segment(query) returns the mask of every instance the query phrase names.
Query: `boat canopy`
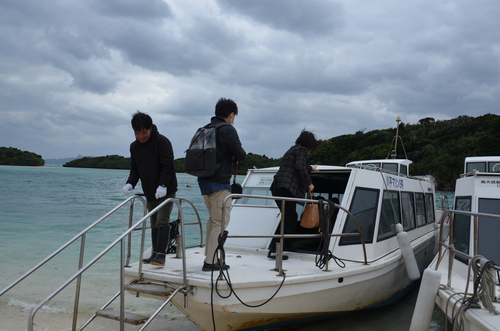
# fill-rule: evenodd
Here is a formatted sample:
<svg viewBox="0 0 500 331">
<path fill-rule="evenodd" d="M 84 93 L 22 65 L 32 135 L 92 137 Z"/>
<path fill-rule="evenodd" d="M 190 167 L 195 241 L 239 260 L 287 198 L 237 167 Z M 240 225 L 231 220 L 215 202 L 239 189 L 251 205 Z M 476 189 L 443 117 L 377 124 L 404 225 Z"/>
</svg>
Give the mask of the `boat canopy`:
<svg viewBox="0 0 500 331">
<path fill-rule="evenodd" d="M 379 159 L 377 160 L 371 160 L 355 161 L 347 163 L 347 167 L 361 167 L 378 169 L 382 169 L 390 172 L 397 173 L 405 175 L 409 175 L 409 167 L 412 161 L 407 159 Z"/>
<path fill-rule="evenodd" d="M 500 173 L 500 156 L 484 156 L 480 157 L 467 157 L 465 160 L 464 173 L 469 173 L 475 171 L 479 172 L 494 173 Z"/>
</svg>

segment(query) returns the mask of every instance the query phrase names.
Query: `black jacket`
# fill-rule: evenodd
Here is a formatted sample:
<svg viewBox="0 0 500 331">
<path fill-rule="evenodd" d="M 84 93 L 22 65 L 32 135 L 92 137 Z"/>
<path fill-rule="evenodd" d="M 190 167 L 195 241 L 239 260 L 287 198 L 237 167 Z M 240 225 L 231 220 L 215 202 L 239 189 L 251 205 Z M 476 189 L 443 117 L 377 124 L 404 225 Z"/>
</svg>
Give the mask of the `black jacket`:
<svg viewBox="0 0 500 331">
<path fill-rule="evenodd" d="M 236 162 L 240 162 L 244 160 L 246 156 L 246 152 L 242 147 L 237 131 L 233 126 L 228 124 L 218 127 L 216 136 L 217 140 L 217 156 L 219 164 L 219 167 L 212 176 L 208 177 L 199 178 L 199 180 L 210 181 L 223 184 L 230 184 L 230 179 L 233 173 L 233 157 Z M 223 122 L 227 122 L 221 117 L 215 116 L 211 118 L 211 123 L 220 125 Z"/>
<path fill-rule="evenodd" d="M 299 144 L 296 144 L 289 149 L 282 158 L 279 170 L 275 175 L 270 190 L 282 188 L 287 189 L 295 198 L 303 198 L 308 189 L 309 185 L 312 184 L 310 173 L 312 168 L 308 163 L 308 153 L 307 149 Z"/>
<path fill-rule="evenodd" d="M 155 124 L 149 139 L 146 143 L 141 143 L 137 140 L 131 143 L 130 147 L 131 163 L 130 175 L 127 182 L 135 187 L 140 178 L 143 190 L 147 200 L 156 200 L 155 195 L 157 187 L 161 185 L 167 187 L 167 193 L 176 192 L 178 184 L 174 167 L 174 156 L 171 143 L 167 137 L 160 135 Z"/>
</svg>

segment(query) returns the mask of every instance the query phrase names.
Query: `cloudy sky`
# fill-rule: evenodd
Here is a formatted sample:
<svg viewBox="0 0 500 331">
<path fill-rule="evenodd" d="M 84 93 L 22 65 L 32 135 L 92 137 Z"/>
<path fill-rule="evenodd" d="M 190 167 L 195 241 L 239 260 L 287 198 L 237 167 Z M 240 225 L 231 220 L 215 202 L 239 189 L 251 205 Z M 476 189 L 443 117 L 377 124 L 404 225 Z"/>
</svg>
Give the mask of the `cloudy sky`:
<svg viewBox="0 0 500 331">
<path fill-rule="evenodd" d="M 0 0 L 0 145 L 35 152 L 45 158 L 62 158 L 80 155 L 98 156 L 115 154 L 129 156 L 128 146 L 135 139 L 129 121 L 136 109 L 149 113 L 161 132 L 172 141 L 176 158 L 182 157 L 195 130 L 208 122 L 220 97 L 236 100 L 240 113 L 234 122 L 244 147 L 249 152 L 278 158 L 291 146 L 303 127 L 313 131 L 320 140 L 351 133 L 394 127 L 396 115 L 405 122 L 414 124 L 426 116 L 442 120 L 464 115 L 476 117 L 488 113 L 500 114 L 500 2 L 496 0 L 461 1 L 322 0 Z"/>
</svg>

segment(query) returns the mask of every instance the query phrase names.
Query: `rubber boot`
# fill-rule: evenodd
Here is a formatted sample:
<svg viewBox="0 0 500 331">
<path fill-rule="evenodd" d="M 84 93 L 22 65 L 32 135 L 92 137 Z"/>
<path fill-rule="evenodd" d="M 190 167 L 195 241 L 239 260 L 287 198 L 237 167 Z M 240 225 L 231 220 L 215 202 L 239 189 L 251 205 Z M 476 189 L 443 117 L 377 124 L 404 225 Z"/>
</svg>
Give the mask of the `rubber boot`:
<svg viewBox="0 0 500 331">
<path fill-rule="evenodd" d="M 159 228 L 151 228 L 151 232 L 152 248 L 152 253 L 150 257 L 142 260 L 143 263 L 148 264 L 155 258 L 157 250 L 158 229 Z"/>
<path fill-rule="evenodd" d="M 166 227 L 162 227 L 158 228 L 157 251 L 156 256 L 152 259 L 150 263 L 153 265 L 160 266 L 164 266 L 165 264 L 165 259 L 166 251 L 167 247 L 170 242 L 170 226 Z"/>
</svg>

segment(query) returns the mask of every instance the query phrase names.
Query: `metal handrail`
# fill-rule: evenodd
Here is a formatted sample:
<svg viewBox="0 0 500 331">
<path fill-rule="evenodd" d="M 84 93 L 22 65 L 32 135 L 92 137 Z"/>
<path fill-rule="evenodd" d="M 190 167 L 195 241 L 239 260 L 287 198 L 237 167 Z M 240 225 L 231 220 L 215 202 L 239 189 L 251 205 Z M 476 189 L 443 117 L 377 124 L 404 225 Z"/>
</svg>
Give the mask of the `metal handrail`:
<svg viewBox="0 0 500 331">
<path fill-rule="evenodd" d="M 285 208 L 282 208 L 282 216 L 280 222 L 280 235 L 228 235 L 227 238 L 280 238 L 280 243 L 279 248 L 275 253 L 279 256 L 276 260 L 277 265 L 276 268 L 281 276 L 282 272 L 282 263 L 283 249 L 283 242 L 285 238 L 317 238 L 321 237 L 321 234 L 284 234 L 284 218 Z M 222 211 L 222 217 L 221 232 L 225 231 L 227 225 L 225 224 L 226 216 L 227 201 L 230 199 L 247 198 L 251 198 L 271 200 L 281 200 L 283 204 L 286 201 L 290 201 L 302 203 L 321 203 L 325 204 L 329 202 L 319 200 L 311 199 L 296 198 L 273 196 L 265 196 L 242 194 L 230 194 L 224 199 Z M 330 237 L 339 236 L 339 237 L 360 236 L 364 259 L 364 264 L 368 265 L 366 249 L 364 238 L 361 228 L 352 213 L 340 205 L 334 204 L 335 208 L 342 210 L 352 219 L 359 233 L 343 233 L 329 234 Z M 326 271 L 328 270 L 328 266 L 326 266 Z"/>
<path fill-rule="evenodd" d="M 73 311 L 73 321 L 72 330 L 76 330 L 81 287 L 81 280 L 82 274 L 115 246 L 120 242 L 121 248 L 120 264 L 121 270 L 120 281 L 121 285 L 118 294 L 105 304 L 107 306 L 120 295 L 121 325 L 121 330 L 123 330 L 124 288 L 124 272 L 125 266 L 129 266 L 132 248 L 131 241 L 131 236 L 133 231 L 142 230 L 138 274 L 139 279 L 142 274 L 142 261 L 144 250 L 145 240 L 146 220 L 168 203 L 176 203 L 178 211 L 178 218 L 180 222 L 180 234 L 177 239 L 178 241 L 177 257 L 183 259 L 183 280 L 184 286 L 180 286 L 185 296 L 189 287 L 187 283 L 184 228 L 185 225 L 198 225 L 200 232 L 200 246 L 203 246 L 203 230 L 200 217 L 197 209 L 189 200 L 182 198 L 171 198 L 166 200 L 154 209 L 148 213 L 147 206 L 142 193 L 128 198 L 75 236 L 47 257 L 25 273 L 0 292 L 0 296 L 7 292 L 24 280 L 78 240 L 81 239 L 79 259 L 77 272 L 60 286 L 39 303 L 31 310 L 28 322 L 28 330 L 33 330 L 34 318 L 38 310 L 75 280 L 76 280 L 76 286 Z M 130 205 L 128 230 L 122 234 L 89 262 L 83 266 L 84 260 L 85 246 L 87 233 L 101 223 L 110 216 L 119 210 L 131 201 Z M 181 206 L 182 201 L 189 203 L 196 213 L 197 222 L 184 223 L 183 210 Z M 137 222 L 133 225 L 134 203 L 137 198 L 142 202 L 144 216 Z M 84 328 L 96 317 L 95 313 L 80 329 Z M 128 244 L 126 249 L 125 242 L 128 238 Z"/>
<path fill-rule="evenodd" d="M 145 228 L 144 224 L 149 217 L 154 214 L 166 204 L 171 202 L 176 204 L 180 212 L 180 222 L 182 242 L 184 242 L 183 214 L 181 209 L 180 202 L 173 198 L 169 198 L 147 214 L 121 235 L 90 261 L 82 267 L 72 276 L 40 302 L 31 310 L 28 322 L 28 330 L 33 331 L 34 318 L 39 309 L 47 303 L 76 279 L 78 278 L 97 261 L 119 243 L 121 244 L 121 251 L 120 268 L 121 272 L 120 279 L 120 309 L 121 313 L 120 324 L 120 330 L 124 330 L 124 291 L 125 293 L 124 274 L 125 246 L 124 239 L 129 236 L 129 234 L 141 225 L 144 232 Z M 181 245 L 181 249 L 183 260 L 183 277 L 184 287 L 187 288 L 187 275 L 185 265 L 185 249 L 184 245 Z M 140 254 L 142 255 L 142 249 Z"/>
<path fill-rule="evenodd" d="M 130 197 L 124 201 L 93 223 L 79 233 L 47 257 L 25 273 L 1 291 L 0 292 L 0 296 L 1 296 L 25 279 L 60 253 L 76 241 L 82 237 L 82 246 L 84 247 L 86 233 L 88 232 L 122 207 L 129 202 L 138 199 L 143 203 L 144 211 L 144 215 L 147 210 L 146 203 L 141 196 L 136 195 Z M 81 256 L 79 263 L 81 263 Z"/>
<path fill-rule="evenodd" d="M 448 209 L 443 211 L 440 224 L 438 259 L 434 269 L 437 270 L 444 257 L 444 250 L 449 250 L 448 259 L 448 285 L 450 285 L 453 268 L 453 261 L 456 255 L 460 256 L 466 259 L 471 259 L 475 257 L 473 256 L 462 252 L 456 249 L 453 244 L 453 231 L 454 216 L 458 214 L 461 215 L 470 216 L 469 221 L 473 223 L 473 239 L 474 255 L 478 250 L 478 229 L 479 217 L 490 218 L 500 220 L 500 215 L 463 211 Z M 448 235 L 443 239 L 445 219 L 449 220 L 448 227 L 449 225 Z M 500 265 L 492 265 L 491 268 L 500 271 Z M 448 244 L 445 242 L 448 237 Z"/>
</svg>

